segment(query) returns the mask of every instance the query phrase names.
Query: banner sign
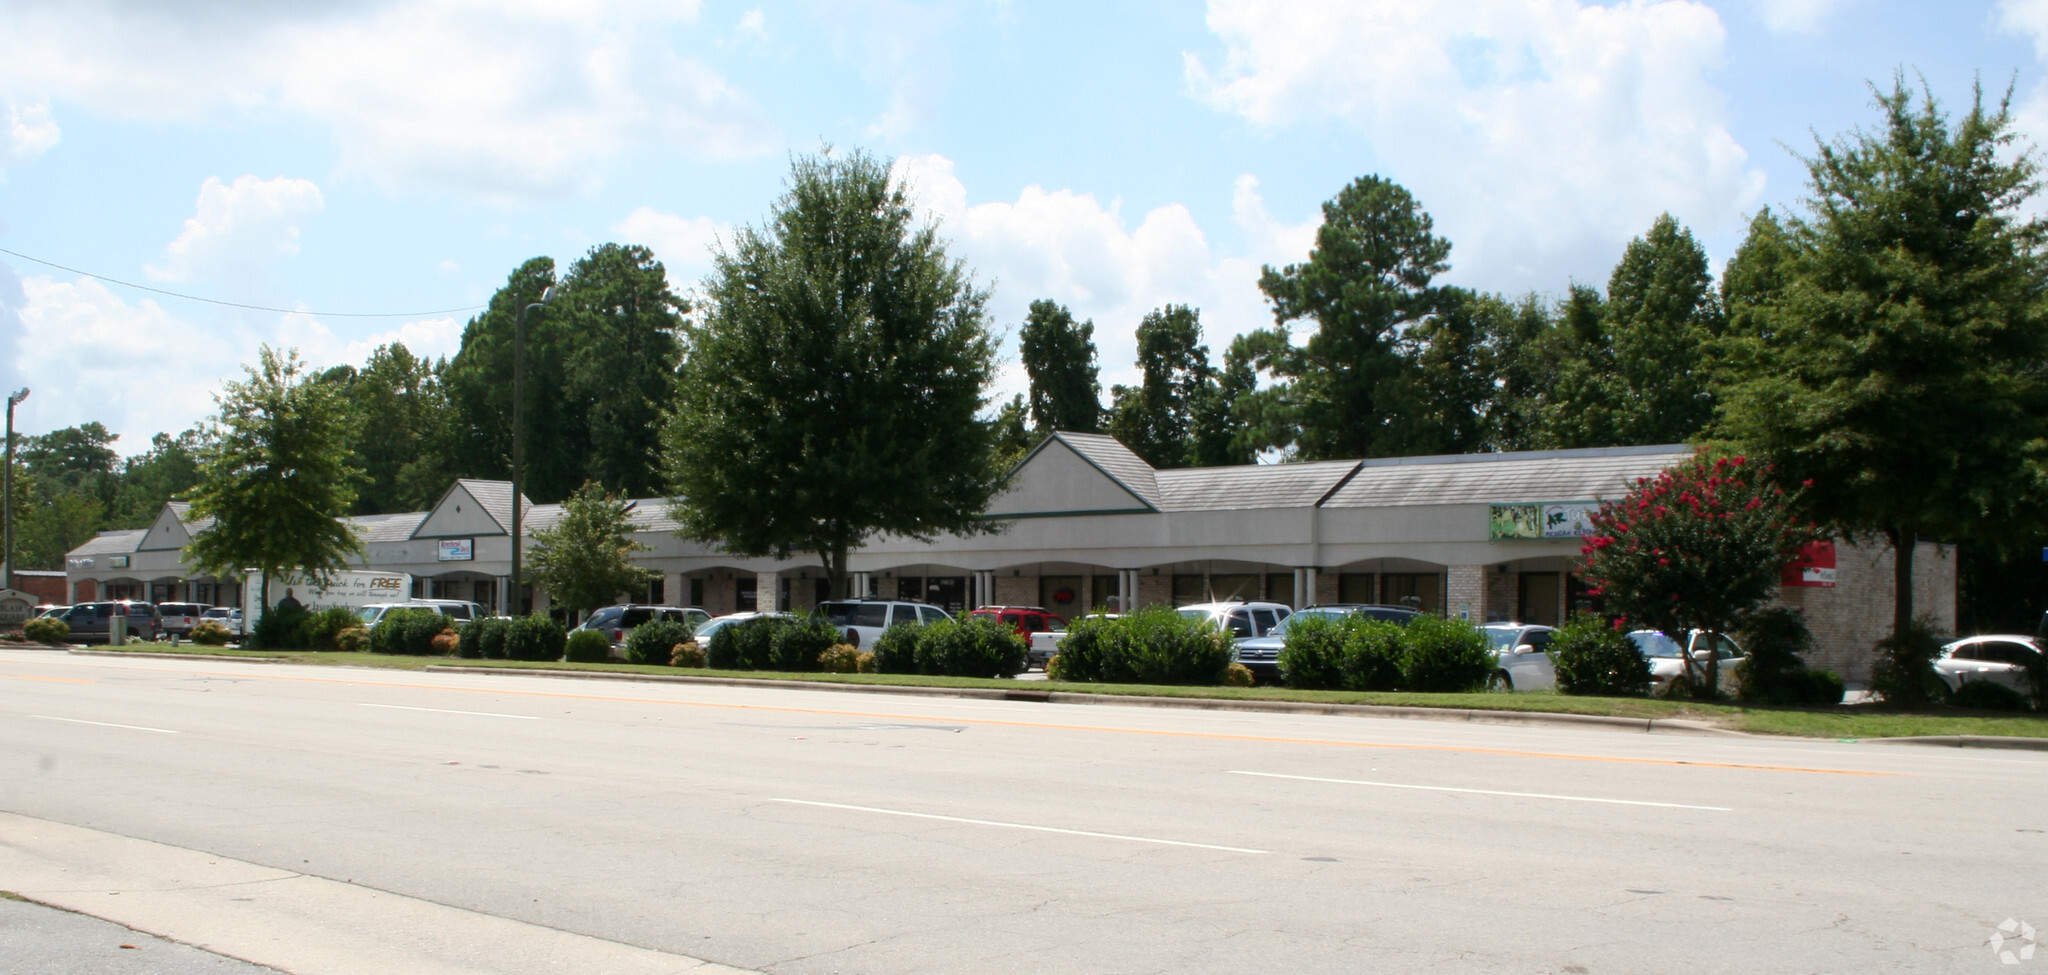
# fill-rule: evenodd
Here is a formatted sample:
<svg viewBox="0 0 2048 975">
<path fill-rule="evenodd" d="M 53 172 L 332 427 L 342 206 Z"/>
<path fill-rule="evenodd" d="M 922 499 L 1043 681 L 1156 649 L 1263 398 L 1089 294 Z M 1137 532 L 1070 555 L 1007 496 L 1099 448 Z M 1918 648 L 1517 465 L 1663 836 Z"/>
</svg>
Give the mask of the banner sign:
<svg viewBox="0 0 2048 975">
<path fill-rule="evenodd" d="M 1599 511 L 1600 501 L 1567 501 L 1502 504 L 1491 504 L 1489 538 L 1494 541 L 1513 540 L 1575 539 L 1594 534 L 1590 517 Z"/>
<path fill-rule="evenodd" d="M 1833 541 L 1817 541 L 1804 546 L 1797 557 L 1783 568 L 1781 575 L 1781 587 L 1808 587 L 1833 588 L 1836 584 L 1836 553 Z"/>
<path fill-rule="evenodd" d="M 109 558 L 110 568 L 128 568 L 130 565 L 130 557 L 125 555 L 114 555 Z"/>
<path fill-rule="evenodd" d="M 453 561 L 472 561 L 474 557 L 474 539 L 441 539 L 438 543 L 438 561 L 446 562 Z"/>
</svg>

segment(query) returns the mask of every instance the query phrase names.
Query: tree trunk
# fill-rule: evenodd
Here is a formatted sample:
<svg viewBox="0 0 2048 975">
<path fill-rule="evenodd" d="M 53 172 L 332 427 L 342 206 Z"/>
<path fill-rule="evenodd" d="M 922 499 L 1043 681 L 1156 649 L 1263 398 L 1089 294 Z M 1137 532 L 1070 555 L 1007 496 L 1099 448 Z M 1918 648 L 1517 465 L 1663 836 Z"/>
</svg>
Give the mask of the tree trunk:
<svg viewBox="0 0 2048 975">
<path fill-rule="evenodd" d="M 1895 588 L 1893 634 L 1896 638 L 1906 632 L 1914 617 L 1913 591 L 1914 557 L 1918 536 L 1908 528 L 1896 527 L 1887 532 L 1895 554 L 1894 579 Z"/>
<path fill-rule="evenodd" d="M 847 547 L 843 544 L 833 544 L 821 553 L 821 560 L 828 579 L 828 591 L 834 599 L 848 599 L 846 566 L 847 562 Z"/>
</svg>

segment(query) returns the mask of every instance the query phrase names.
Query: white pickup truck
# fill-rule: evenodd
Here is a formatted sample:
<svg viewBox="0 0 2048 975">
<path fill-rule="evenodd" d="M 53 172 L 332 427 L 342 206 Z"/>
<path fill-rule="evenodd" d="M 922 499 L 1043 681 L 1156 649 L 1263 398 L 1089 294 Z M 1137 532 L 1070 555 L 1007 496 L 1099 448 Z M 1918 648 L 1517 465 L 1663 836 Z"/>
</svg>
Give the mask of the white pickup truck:
<svg viewBox="0 0 2048 975">
<path fill-rule="evenodd" d="M 1059 644 L 1067 634 L 1067 630 L 1063 628 L 1031 633 L 1029 637 L 1029 646 L 1027 656 L 1027 668 L 1032 667 L 1044 669 L 1048 661 L 1058 653 Z M 1090 614 L 1083 619 L 1115 619 L 1121 614 Z"/>
</svg>

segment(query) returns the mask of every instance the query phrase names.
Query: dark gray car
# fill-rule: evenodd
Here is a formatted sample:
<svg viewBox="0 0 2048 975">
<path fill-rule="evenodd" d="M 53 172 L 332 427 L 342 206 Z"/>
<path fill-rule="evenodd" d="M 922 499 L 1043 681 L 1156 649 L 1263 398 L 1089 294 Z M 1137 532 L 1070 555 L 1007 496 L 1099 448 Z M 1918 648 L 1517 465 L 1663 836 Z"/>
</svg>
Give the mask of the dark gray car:
<svg viewBox="0 0 2048 975">
<path fill-rule="evenodd" d="M 1253 672 L 1261 681 L 1282 679 L 1278 658 L 1284 646 L 1288 624 L 1296 619 L 1311 618 L 1332 618 L 1359 615 L 1404 626 L 1418 615 L 1418 611 L 1407 607 L 1367 604 L 1327 604 L 1312 606 L 1296 611 L 1280 622 L 1266 635 L 1238 640 L 1235 645 L 1235 659 Z"/>
<path fill-rule="evenodd" d="M 143 602 L 119 601 L 102 601 L 75 604 L 61 616 L 70 629 L 69 640 L 82 643 L 105 643 L 109 641 L 110 621 L 117 615 L 126 616 L 126 635 L 154 641 L 161 635 L 162 630 L 160 617 L 154 604 Z"/>
</svg>

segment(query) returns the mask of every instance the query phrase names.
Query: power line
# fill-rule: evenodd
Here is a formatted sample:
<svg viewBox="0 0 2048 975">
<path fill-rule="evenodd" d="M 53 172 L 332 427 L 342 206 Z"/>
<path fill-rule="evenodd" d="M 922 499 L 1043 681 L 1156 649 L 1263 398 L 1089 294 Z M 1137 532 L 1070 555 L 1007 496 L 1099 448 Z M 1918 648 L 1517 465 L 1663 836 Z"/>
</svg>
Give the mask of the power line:
<svg viewBox="0 0 2048 975">
<path fill-rule="evenodd" d="M 127 281 L 74 268 L 0 247 L 2 253 L 70 273 L 164 296 L 228 307 L 277 313 L 336 318 L 410 318 L 475 311 L 488 306 L 481 305 L 426 311 L 398 313 L 356 313 L 326 312 L 272 307 L 221 300 L 176 292 Z"/>
</svg>

